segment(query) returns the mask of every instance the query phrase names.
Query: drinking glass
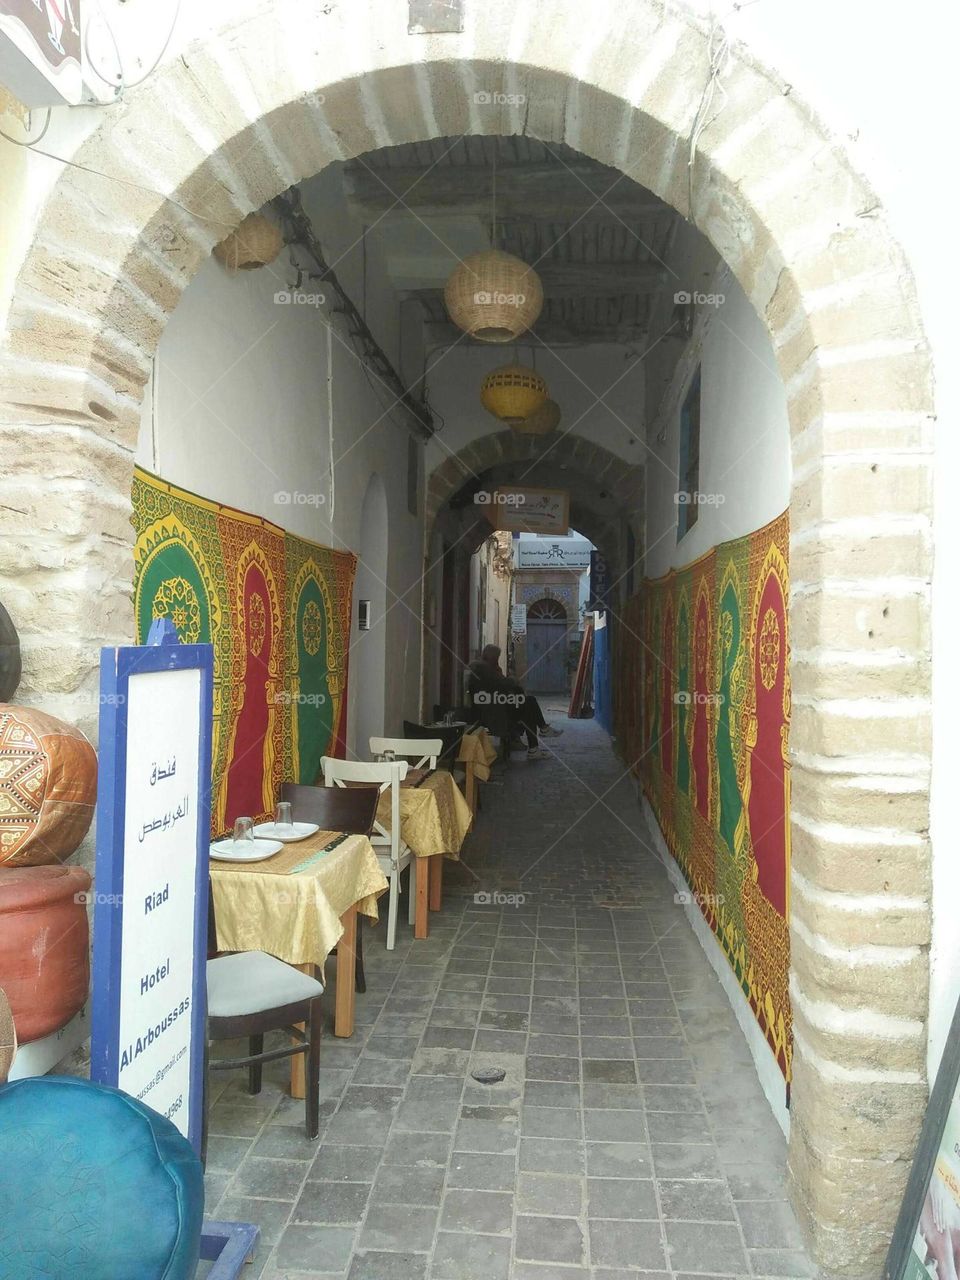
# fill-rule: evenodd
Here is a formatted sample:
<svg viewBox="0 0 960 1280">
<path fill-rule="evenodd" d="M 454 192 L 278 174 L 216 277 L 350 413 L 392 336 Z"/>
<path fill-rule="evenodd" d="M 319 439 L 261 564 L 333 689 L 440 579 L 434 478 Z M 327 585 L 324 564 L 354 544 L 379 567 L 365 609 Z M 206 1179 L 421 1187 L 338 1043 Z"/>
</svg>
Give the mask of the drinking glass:
<svg viewBox="0 0 960 1280">
<path fill-rule="evenodd" d="M 275 825 L 279 828 L 292 828 L 293 824 L 292 807 L 290 802 L 281 802 L 277 804 L 275 819 Z"/>
<path fill-rule="evenodd" d="M 255 838 L 253 828 L 253 822 L 252 818 L 244 816 L 236 819 L 233 830 L 233 839 L 235 844 L 243 844 L 247 842 L 253 842 Z"/>
</svg>

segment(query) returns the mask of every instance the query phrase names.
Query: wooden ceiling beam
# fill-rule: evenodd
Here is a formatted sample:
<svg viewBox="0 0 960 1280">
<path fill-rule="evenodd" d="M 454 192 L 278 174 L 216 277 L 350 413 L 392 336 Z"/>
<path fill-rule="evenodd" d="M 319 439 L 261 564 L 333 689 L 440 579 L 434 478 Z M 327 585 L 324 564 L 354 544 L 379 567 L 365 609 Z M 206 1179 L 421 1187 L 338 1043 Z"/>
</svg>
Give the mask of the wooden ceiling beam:
<svg viewBox="0 0 960 1280">
<path fill-rule="evenodd" d="M 553 348 L 574 348 L 591 345 L 628 345 L 646 338 L 646 330 L 637 325 L 573 327 L 549 322 L 535 325 L 531 335 L 522 335 L 518 341 L 520 345 L 532 343 Z M 457 345 L 493 349 L 491 343 L 484 343 L 463 334 L 461 330 L 451 322 L 425 322 L 424 327 L 424 342 L 428 349 Z M 504 350 L 512 350 L 512 344 L 506 344 Z"/>
<path fill-rule="evenodd" d="M 557 222 L 574 221 L 584 217 L 622 219 L 632 223 L 640 219 L 670 215 L 675 211 L 617 172 L 583 164 L 547 164 L 501 167 L 496 177 L 496 210 L 498 218 L 531 217 Z M 433 168 L 384 166 L 372 169 L 355 162 L 346 166 L 344 177 L 346 196 L 353 204 L 375 216 L 406 209 L 417 214 L 463 212 L 489 219 L 494 198 L 493 177 L 489 166 L 438 165 Z"/>
<path fill-rule="evenodd" d="M 666 285 L 667 271 L 656 265 L 623 263 L 575 263 L 541 262 L 534 268 L 541 279 L 545 299 L 616 298 L 656 293 Z M 427 301 L 438 298 L 443 293 L 438 287 L 401 291 L 407 296 L 422 297 Z"/>
</svg>

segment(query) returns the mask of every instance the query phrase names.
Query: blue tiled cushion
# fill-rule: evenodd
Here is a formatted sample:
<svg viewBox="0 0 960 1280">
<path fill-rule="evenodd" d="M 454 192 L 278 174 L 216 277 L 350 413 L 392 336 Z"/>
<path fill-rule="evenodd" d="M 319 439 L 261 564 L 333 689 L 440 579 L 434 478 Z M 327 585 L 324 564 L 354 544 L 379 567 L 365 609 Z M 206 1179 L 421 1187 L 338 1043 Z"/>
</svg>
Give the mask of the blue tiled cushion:
<svg viewBox="0 0 960 1280">
<path fill-rule="evenodd" d="M 192 1280 L 198 1262 L 203 1212 L 203 1181 L 201 1165 L 192 1147 L 171 1122 L 120 1091 L 79 1079 L 41 1076 L 0 1086 L 0 1280 Z"/>
</svg>

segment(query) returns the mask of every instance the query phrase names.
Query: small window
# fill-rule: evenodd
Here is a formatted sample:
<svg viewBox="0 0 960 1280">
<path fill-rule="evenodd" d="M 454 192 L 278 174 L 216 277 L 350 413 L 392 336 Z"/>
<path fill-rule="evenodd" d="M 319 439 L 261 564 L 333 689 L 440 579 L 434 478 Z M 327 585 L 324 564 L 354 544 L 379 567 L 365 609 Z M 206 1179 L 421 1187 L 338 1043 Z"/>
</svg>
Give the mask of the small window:
<svg viewBox="0 0 960 1280">
<path fill-rule="evenodd" d="M 698 364 L 681 409 L 678 477 L 679 483 L 676 498 L 678 509 L 677 541 L 681 540 L 697 521 L 699 510 L 701 393 L 701 368 Z"/>
</svg>

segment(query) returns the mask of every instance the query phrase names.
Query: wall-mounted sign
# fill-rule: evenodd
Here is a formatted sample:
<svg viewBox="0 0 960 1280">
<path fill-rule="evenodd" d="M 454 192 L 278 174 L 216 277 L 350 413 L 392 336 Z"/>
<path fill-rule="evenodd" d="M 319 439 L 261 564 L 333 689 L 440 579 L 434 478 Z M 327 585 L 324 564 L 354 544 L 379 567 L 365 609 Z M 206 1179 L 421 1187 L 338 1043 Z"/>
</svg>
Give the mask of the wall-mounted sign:
<svg viewBox="0 0 960 1280">
<path fill-rule="evenodd" d="M 120 1088 L 172 1120 L 199 1151 L 202 1123 L 209 846 L 212 701 L 212 645 L 180 645 L 171 622 L 157 620 L 147 646 L 104 649 L 101 655 L 100 763 L 95 887 L 92 1079 Z"/>
<path fill-rule="evenodd" d="M 511 608 L 511 631 L 514 637 L 520 637 L 526 634 L 527 626 L 527 605 L 524 603 L 514 604 Z"/>
<path fill-rule="evenodd" d="M 588 610 L 602 610 L 608 608 L 609 600 L 610 576 L 608 562 L 600 551 L 593 550 L 590 555 L 590 568 L 588 602 L 587 606 Z"/>
<path fill-rule="evenodd" d="M 80 0 L 0 0 L 0 80 L 20 102 L 29 107 L 76 105 L 82 100 L 81 31 Z"/>
<path fill-rule="evenodd" d="M 528 568 L 557 568 L 577 570 L 581 571 L 590 568 L 591 552 L 590 544 L 579 538 L 558 538 L 540 537 L 535 539 L 519 539 L 516 544 L 516 565 L 517 569 Z"/>
<path fill-rule="evenodd" d="M 509 531 L 566 535 L 569 528 L 569 496 L 567 491 L 503 485 L 498 487 L 486 509 L 487 516 L 496 528 Z"/>
</svg>

